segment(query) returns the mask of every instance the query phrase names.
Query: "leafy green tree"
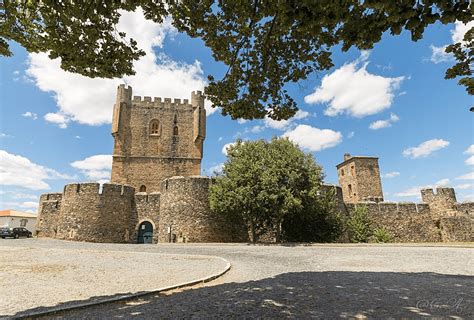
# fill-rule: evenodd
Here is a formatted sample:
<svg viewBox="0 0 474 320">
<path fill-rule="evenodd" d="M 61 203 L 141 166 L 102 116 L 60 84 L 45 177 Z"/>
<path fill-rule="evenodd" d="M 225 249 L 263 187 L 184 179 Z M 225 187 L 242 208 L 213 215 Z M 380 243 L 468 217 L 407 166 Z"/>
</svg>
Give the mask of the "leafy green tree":
<svg viewBox="0 0 474 320">
<path fill-rule="evenodd" d="M 344 218 L 338 209 L 335 199 L 335 190 L 332 188 L 327 190 L 321 189 L 317 197 L 307 197 L 301 211 L 293 212 L 285 217 L 282 227 L 283 233 L 283 240 L 291 242 L 333 242 L 339 240 L 344 230 Z"/>
<path fill-rule="evenodd" d="M 285 89 L 285 84 L 305 79 L 311 73 L 332 68 L 331 49 L 339 44 L 344 51 L 354 46 L 360 49 L 368 49 L 381 40 L 385 31 L 397 36 L 404 30 L 410 32 L 414 41 L 421 39 L 427 26 L 439 22 L 445 24 L 460 21 L 466 23 L 472 19 L 471 0 L 320 0 L 242 0 L 226 1 L 204 0 L 165 0 L 103 1 L 5 0 L 0 3 L 0 55 L 11 55 L 8 41 L 16 41 L 30 52 L 48 52 L 51 58 L 61 58 L 61 67 L 65 70 L 92 77 L 116 77 L 133 74 L 133 62 L 145 54 L 134 41 L 115 29 L 122 10 L 131 12 L 138 7 L 142 7 L 146 18 L 159 23 L 170 16 L 176 28 L 192 37 L 201 38 L 211 50 L 215 59 L 226 64 L 229 68 L 221 80 L 209 75 L 209 84 L 205 91 L 214 106 L 220 106 L 223 114 L 236 118 L 252 119 L 267 116 L 277 120 L 290 118 L 297 110 L 297 105 Z M 472 74 L 455 67 L 446 77 L 461 76 L 469 78 Z M 469 86 L 473 79 L 460 81 L 461 85 Z M 452 51 L 458 58 L 458 49 L 453 47 Z"/>
<path fill-rule="evenodd" d="M 239 140 L 232 146 L 227 149 L 228 159 L 224 165 L 222 174 L 216 177 L 210 189 L 210 198 L 211 208 L 217 213 L 231 217 L 241 217 L 248 229 L 254 242 L 258 241 L 261 236 L 270 232 L 274 233 L 277 241 L 282 241 L 285 233 L 283 226 L 285 219 L 316 208 L 323 176 L 321 167 L 316 164 L 311 154 L 306 154 L 286 138 L 274 138 L 268 142 L 263 140 L 251 141 L 243 141 Z M 312 231 L 302 229 L 303 233 Z"/>
<path fill-rule="evenodd" d="M 457 63 L 446 71 L 445 79 L 453 79 L 459 77 L 461 77 L 458 84 L 466 87 L 467 92 L 472 95 L 474 95 L 474 78 L 472 77 L 473 73 L 474 57 L 474 27 L 468 30 L 464 36 L 463 42 L 461 42 L 450 45 L 446 48 L 446 52 L 452 54 L 457 61 Z M 469 110 L 474 111 L 474 106 Z"/>
<path fill-rule="evenodd" d="M 373 236 L 374 230 L 373 222 L 368 213 L 366 206 L 358 205 L 352 213 L 347 221 L 347 230 L 349 234 L 350 241 L 355 243 L 364 242 L 369 242 L 369 239 Z"/>
</svg>

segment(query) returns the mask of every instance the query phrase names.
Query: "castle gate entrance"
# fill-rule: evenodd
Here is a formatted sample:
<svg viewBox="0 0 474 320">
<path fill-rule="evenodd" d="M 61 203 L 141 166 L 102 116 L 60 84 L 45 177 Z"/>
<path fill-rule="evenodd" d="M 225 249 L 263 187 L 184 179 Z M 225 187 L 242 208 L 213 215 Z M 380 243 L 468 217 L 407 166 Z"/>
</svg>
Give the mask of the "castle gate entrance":
<svg viewBox="0 0 474 320">
<path fill-rule="evenodd" d="M 151 244 L 153 240 L 153 225 L 148 221 L 144 221 L 139 225 L 138 236 L 138 241 L 136 241 L 140 244 Z"/>
</svg>

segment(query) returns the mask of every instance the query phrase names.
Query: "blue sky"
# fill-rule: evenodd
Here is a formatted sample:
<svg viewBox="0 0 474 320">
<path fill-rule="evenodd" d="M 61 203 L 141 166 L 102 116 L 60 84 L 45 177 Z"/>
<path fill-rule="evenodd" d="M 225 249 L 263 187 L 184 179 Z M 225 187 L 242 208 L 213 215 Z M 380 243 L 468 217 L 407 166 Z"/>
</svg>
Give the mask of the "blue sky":
<svg viewBox="0 0 474 320">
<path fill-rule="evenodd" d="M 459 24 L 430 26 L 421 41 L 412 42 L 406 33 L 396 37 L 387 36 L 371 50 L 362 52 L 353 49 L 343 54 L 338 47 L 333 50 L 334 69 L 311 75 L 307 80 L 287 86 L 301 110 L 295 118 L 284 123 L 268 120 L 234 121 L 221 115 L 218 110 L 208 109 L 207 130 L 201 173 L 208 175 L 225 161 L 224 146 L 239 137 L 243 139 L 268 139 L 274 136 L 286 136 L 314 155 L 317 162 L 323 166 L 327 182 L 337 184 L 335 165 L 342 161 L 343 154 L 378 156 L 386 201 L 419 201 L 420 187 L 455 186 L 459 201 L 474 200 L 474 129 L 473 114 L 468 111 L 474 101 L 456 81 L 444 80 L 444 71 L 454 62 L 441 48 L 458 39 L 468 27 Z M 90 79 L 61 71 L 58 61 L 51 61 L 43 54 L 30 54 L 13 42 L 14 57 L 0 59 L 0 117 L 0 209 L 10 208 L 27 211 L 36 211 L 38 196 L 45 192 L 62 191 L 64 184 L 76 181 L 107 181 L 110 173 L 110 156 L 113 146 L 109 128 L 117 84 L 124 83 L 132 86 L 134 95 L 189 98 L 191 91 L 204 89 L 207 74 L 219 76 L 226 70 L 225 66 L 214 61 L 209 50 L 199 41 L 177 33 L 168 22 L 161 26 L 142 19 L 140 12 L 125 14 L 118 27 L 134 37 L 148 55 L 136 63 L 137 76 L 120 79 Z"/>
</svg>

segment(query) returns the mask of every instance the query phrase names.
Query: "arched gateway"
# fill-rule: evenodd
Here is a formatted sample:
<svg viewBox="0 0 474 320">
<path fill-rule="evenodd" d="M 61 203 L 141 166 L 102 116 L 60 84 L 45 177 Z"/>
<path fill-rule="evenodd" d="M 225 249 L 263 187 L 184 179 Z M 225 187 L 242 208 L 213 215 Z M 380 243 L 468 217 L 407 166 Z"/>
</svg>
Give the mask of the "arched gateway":
<svg viewBox="0 0 474 320">
<path fill-rule="evenodd" d="M 148 221 L 144 221 L 139 225 L 138 236 L 137 242 L 140 244 L 149 244 L 153 243 L 153 227 L 152 223 Z"/>
</svg>

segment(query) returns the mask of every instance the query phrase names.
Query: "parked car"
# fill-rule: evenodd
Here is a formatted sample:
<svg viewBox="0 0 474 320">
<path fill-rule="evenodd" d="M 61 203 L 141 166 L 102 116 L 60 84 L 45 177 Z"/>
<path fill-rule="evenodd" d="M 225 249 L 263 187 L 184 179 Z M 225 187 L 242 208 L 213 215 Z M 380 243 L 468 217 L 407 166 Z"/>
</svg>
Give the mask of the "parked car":
<svg viewBox="0 0 474 320">
<path fill-rule="evenodd" d="M 16 239 L 20 238 L 21 237 L 25 237 L 29 238 L 32 237 L 32 232 L 31 232 L 25 228 L 21 227 L 10 228 L 4 227 L 0 229 L 0 237 L 4 239 L 7 237 L 12 237 Z"/>
</svg>

